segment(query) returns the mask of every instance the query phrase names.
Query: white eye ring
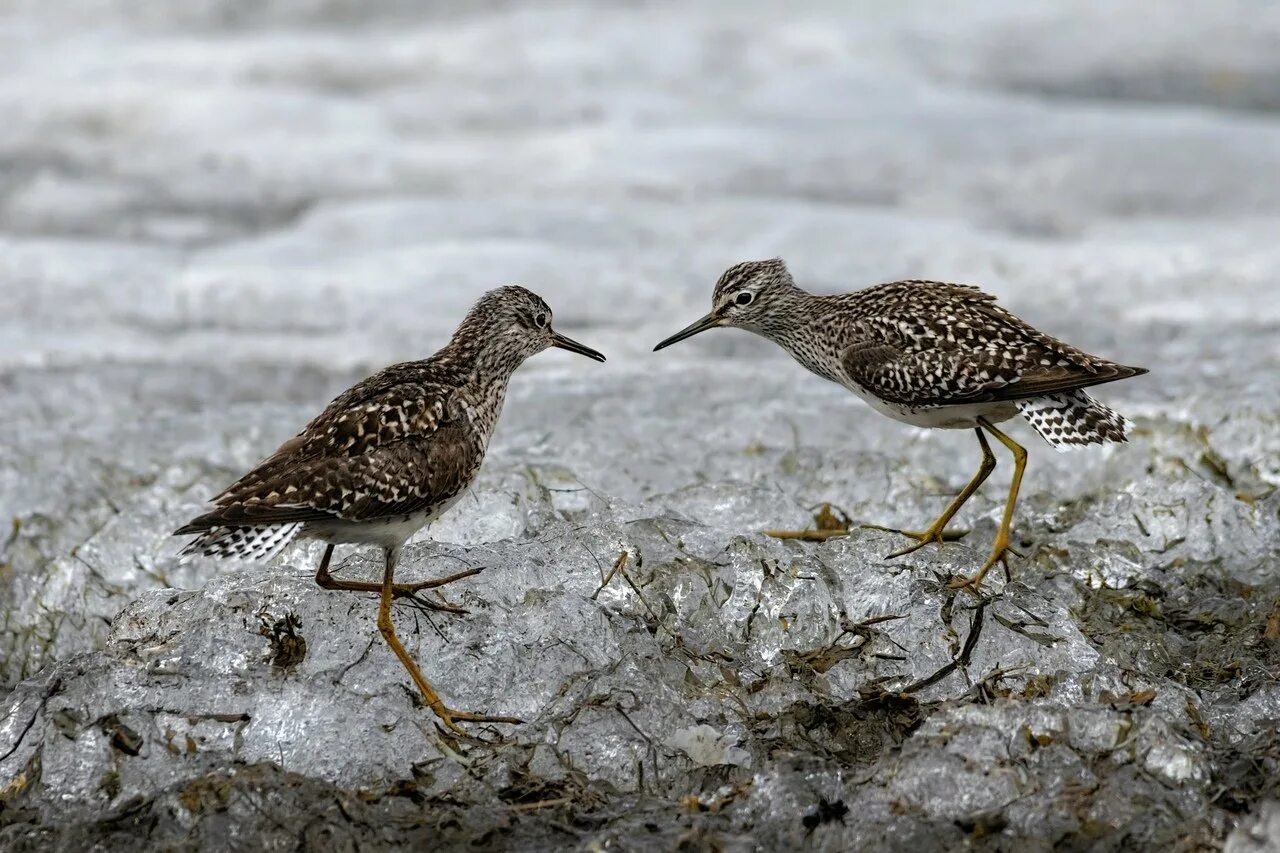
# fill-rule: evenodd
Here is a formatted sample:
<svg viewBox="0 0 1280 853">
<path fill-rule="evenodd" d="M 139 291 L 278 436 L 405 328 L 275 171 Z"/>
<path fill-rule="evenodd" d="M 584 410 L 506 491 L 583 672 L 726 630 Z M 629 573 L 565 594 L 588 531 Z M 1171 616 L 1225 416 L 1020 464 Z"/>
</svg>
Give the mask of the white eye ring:
<svg viewBox="0 0 1280 853">
<path fill-rule="evenodd" d="M 547 315 L 544 313 L 540 313 L 535 316 L 534 321 L 539 328 L 544 328 L 547 324 Z"/>
<path fill-rule="evenodd" d="M 740 306 L 745 306 L 751 303 L 754 297 L 752 293 L 745 291 L 738 294 L 735 299 L 735 303 Z"/>
</svg>

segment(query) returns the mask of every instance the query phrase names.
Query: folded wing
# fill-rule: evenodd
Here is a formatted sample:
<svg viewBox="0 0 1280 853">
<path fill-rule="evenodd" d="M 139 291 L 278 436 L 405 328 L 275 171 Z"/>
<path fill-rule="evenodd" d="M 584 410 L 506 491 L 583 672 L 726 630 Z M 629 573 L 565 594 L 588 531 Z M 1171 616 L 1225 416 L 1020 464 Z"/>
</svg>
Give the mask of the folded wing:
<svg viewBox="0 0 1280 853">
<path fill-rule="evenodd" d="M 296 436 L 215 498 L 213 510 L 192 520 L 176 534 L 196 533 L 215 527 L 272 525 L 329 520 L 366 521 L 418 513 L 461 492 L 470 481 L 479 455 L 474 432 L 450 412 L 449 401 L 454 385 L 443 378 L 424 375 L 422 364 L 395 365 L 343 394 Z"/>
<path fill-rule="evenodd" d="M 842 354 L 842 365 L 849 379 L 887 402 L 913 406 L 941 406 L 1023 399 L 1088 387 L 1146 373 L 1145 369 L 1126 366 L 1093 356 L 1042 333 L 995 304 L 992 296 L 968 287 L 928 282 L 898 282 L 883 288 L 910 288 L 909 295 L 897 294 L 899 305 L 909 302 L 913 315 L 906 319 L 899 308 L 892 317 L 867 316 L 853 323 L 848 330 L 849 345 Z"/>
</svg>

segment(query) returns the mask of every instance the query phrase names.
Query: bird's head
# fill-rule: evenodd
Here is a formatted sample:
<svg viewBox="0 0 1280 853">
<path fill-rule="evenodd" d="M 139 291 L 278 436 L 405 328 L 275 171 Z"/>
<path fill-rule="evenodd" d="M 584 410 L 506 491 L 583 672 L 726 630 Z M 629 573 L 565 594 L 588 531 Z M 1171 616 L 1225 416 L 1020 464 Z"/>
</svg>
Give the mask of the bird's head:
<svg viewBox="0 0 1280 853">
<path fill-rule="evenodd" d="M 760 332 L 767 324 L 767 319 L 776 313 L 797 290 L 792 277 L 781 258 L 743 262 L 734 265 L 723 273 L 714 288 L 711 313 L 654 346 L 656 351 L 708 329 L 725 326 Z"/>
<path fill-rule="evenodd" d="M 549 348 L 556 347 L 603 362 L 606 358 L 600 353 L 553 330 L 551 309 L 540 296 L 521 286 L 511 285 L 498 288 L 485 294 L 471 310 L 455 335 L 455 341 L 466 340 L 472 347 L 496 353 L 516 364 Z"/>
</svg>

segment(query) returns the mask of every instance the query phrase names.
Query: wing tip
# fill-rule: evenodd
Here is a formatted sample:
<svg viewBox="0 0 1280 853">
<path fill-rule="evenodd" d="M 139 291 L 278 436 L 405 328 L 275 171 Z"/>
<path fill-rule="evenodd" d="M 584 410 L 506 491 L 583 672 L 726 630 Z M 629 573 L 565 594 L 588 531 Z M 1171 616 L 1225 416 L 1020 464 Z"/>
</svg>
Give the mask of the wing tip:
<svg viewBox="0 0 1280 853">
<path fill-rule="evenodd" d="M 182 536 L 205 533 L 217 525 L 217 521 L 209 515 L 203 515 L 192 519 L 188 522 L 172 532 L 170 535 L 175 536 Z"/>
</svg>

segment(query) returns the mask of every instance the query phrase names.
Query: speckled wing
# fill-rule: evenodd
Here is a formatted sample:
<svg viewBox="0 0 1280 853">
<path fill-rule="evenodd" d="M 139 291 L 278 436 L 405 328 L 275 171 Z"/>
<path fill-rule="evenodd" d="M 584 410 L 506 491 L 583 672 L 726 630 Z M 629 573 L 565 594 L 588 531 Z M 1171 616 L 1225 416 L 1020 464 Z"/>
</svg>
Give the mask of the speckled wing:
<svg viewBox="0 0 1280 853">
<path fill-rule="evenodd" d="M 864 301 L 868 313 L 848 326 L 841 362 L 847 376 L 859 386 L 888 402 L 909 406 L 941 406 L 1023 399 L 1100 384 L 1147 372 L 1094 357 L 1040 332 L 994 303 L 995 298 L 972 287 L 933 282 L 898 282 L 872 289 Z"/>
<path fill-rule="evenodd" d="M 235 498 L 220 498 L 218 509 L 191 522 L 200 529 L 207 526 L 258 525 L 331 520 L 364 521 L 413 515 L 424 511 L 455 496 L 467 487 L 476 469 L 477 452 L 473 433 L 458 423 L 443 423 L 432 435 L 430 441 L 399 441 L 379 446 L 357 456 L 320 456 L 300 463 L 277 474 L 256 479 L 251 487 L 239 489 Z"/>
<path fill-rule="evenodd" d="M 435 375 L 424 362 L 392 367 L 345 392 L 303 430 L 264 461 L 214 499 L 217 509 L 192 521 L 184 530 L 190 533 L 213 526 L 273 524 L 330 520 L 364 521 L 415 514 L 449 499 L 467 487 L 483 450 L 470 426 L 452 415 L 448 402 L 457 385 L 451 377 Z"/>
</svg>

